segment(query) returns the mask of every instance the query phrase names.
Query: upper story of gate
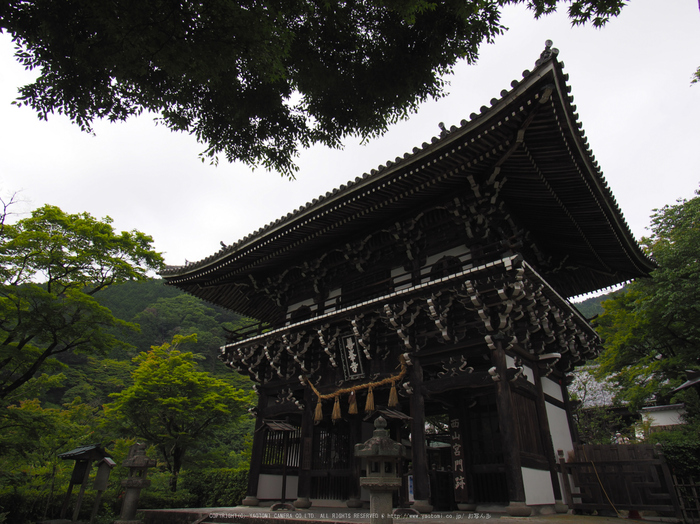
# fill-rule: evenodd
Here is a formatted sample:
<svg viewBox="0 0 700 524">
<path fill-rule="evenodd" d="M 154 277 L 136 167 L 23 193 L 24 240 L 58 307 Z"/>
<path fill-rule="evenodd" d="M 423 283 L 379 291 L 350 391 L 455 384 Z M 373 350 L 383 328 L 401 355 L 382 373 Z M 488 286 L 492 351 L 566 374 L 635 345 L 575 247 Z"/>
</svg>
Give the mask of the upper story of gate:
<svg viewBox="0 0 700 524">
<path fill-rule="evenodd" d="M 565 75 L 555 49 L 547 47 L 534 68 L 477 114 L 448 129 L 442 123 L 440 136 L 328 193 L 203 260 L 180 267 L 169 267 L 161 273 L 166 282 L 202 299 L 266 323 L 273 327 L 356 305 L 515 256 L 561 297 L 575 296 L 647 275 L 655 266 L 635 241 L 587 143 Z"/>
</svg>

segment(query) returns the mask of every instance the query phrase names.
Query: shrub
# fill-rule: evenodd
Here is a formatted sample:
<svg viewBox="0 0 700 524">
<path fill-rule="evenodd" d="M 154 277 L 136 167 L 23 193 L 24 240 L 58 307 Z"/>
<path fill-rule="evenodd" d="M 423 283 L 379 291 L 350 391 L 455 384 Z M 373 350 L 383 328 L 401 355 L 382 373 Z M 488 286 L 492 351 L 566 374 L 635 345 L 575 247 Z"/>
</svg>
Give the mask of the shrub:
<svg viewBox="0 0 700 524">
<path fill-rule="evenodd" d="M 248 482 L 248 469 L 218 468 L 214 469 L 187 471 L 183 476 L 183 487 L 191 493 L 196 496 L 196 507 L 227 507 L 239 505 L 245 496 Z"/>
<path fill-rule="evenodd" d="M 666 431 L 655 433 L 649 435 L 648 441 L 655 443 L 661 443 L 663 446 L 663 452 L 667 462 L 673 474 L 680 476 L 692 476 L 700 479 L 700 423 L 695 422 L 693 423 L 684 425 L 673 431 Z"/>
</svg>

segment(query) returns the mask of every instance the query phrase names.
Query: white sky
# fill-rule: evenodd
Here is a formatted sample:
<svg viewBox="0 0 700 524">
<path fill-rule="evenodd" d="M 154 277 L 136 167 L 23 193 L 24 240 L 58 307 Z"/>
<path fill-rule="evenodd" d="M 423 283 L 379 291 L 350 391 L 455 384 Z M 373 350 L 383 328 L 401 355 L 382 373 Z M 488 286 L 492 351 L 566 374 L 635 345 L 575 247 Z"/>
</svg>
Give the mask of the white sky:
<svg viewBox="0 0 700 524">
<path fill-rule="evenodd" d="M 232 243 L 328 191 L 403 154 L 439 133 L 438 122 L 456 126 L 505 89 L 527 69 L 532 69 L 547 39 L 553 40 L 568 73 L 574 99 L 590 145 L 635 236 L 645 235 L 652 209 L 692 196 L 699 183 L 700 145 L 700 85 L 690 86 L 691 75 L 700 64 L 700 17 L 697 0 L 635 0 L 603 29 L 571 28 L 564 12 L 536 21 L 522 5 L 506 9 L 502 22 L 511 29 L 492 45 L 483 46 L 478 66 L 459 65 L 450 80 L 449 97 L 425 104 L 409 121 L 395 125 L 385 137 L 364 146 L 350 139 L 342 152 L 316 147 L 301 154 L 296 182 L 260 169 L 252 172 L 244 165 L 221 162 L 217 168 L 197 156 L 204 148 L 193 138 L 155 126 L 149 115 L 122 124 L 96 123 L 96 137 L 84 133 L 57 114 L 44 123 L 30 109 L 11 106 L 18 87 L 34 78 L 13 61 L 13 46 L 6 35 L 0 35 L 0 191 L 4 196 L 20 190 L 25 212 L 49 202 L 71 213 L 86 211 L 97 217 L 111 216 L 118 230 L 137 229 L 153 236 L 157 250 L 164 252 L 166 263 L 176 265 L 205 258 L 220 249 L 219 242 Z"/>
</svg>

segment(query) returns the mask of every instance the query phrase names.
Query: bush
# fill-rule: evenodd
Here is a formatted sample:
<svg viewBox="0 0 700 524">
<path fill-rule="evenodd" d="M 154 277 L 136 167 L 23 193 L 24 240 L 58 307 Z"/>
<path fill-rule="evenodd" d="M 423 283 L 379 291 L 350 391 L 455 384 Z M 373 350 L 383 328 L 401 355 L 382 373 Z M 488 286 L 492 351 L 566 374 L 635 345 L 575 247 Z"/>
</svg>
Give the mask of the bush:
<svg viewBox="0 0 700 524">
<path fill-rule="evenodd" d="M 159 490 L 153 490 L 149 488 L 141 491 L 138 507 L 140 509 L 160 509 L 183 508 L 197 507 L 196 499 L 197 497 L 186 489 L 180 489 L 175 492 L 167 490 L 163 491 Z"/>
<path fill-rule="evenodd" d="M 680 476 L 691 476 L 700 479 L 700 423 L 694 421 L 694 423 L 681 426 L 678 430 L 653 433 L 649 435 L 648 441 L 662 444 L 665 458 L 673 474 Z"/>
<path fill-rule="evenodd" d="M 183 487 L 191 493 L 196 496 L 196 507 L 229 507 L 239 505 L 245 496 L 248 482 L 248 469 L 218 468 L 214 469 L 187 471 L 183 476 Z"/>
<path fill-rule="evenodd" d="M 4 493 L 0 495 L 0 523 L 4 523 L 2 515 L 5 514 L 6 522 L 14 524 L 30 524 L 48 518 L 58 518 L 66 493 L 56 493 L 50 498 L 41 494 L 16 491 L 12 493 Z M 95 500 L 96 492 L 89 490 L 85 491 L 78 519 L 85 521 L 89 520 Z M 118 515 L 112 511 L 113 502 L 107 497 L 103 497 L 98 514 L 98 521 L 112 522 Z M 79 486 L 77 486 L 71 497 L 66 516 L 70 520 L 74 510 Z"/>
<path fill-rule="evenodd" d="M 664 443 L 663 448 L 664 455 L 672 473 L 678 476 L 691 476 L 696 478 L 700 478 L 700 441 L 690 442 Z"/>
</svg>

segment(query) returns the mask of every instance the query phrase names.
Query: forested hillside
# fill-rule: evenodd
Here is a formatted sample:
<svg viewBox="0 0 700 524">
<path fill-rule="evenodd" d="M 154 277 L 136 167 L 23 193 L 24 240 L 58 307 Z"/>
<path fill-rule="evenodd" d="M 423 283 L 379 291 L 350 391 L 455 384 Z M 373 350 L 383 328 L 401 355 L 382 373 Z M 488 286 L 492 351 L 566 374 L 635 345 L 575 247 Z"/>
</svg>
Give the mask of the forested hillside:
<svg viewBox="0 0 700 524">
<path fill-rule="evenodd" d="M 238 492 L 244 487 L 254 419 L 246 413 L 253 395 L 250 381 L 226 367 L 218 358 L 219 348 L 226 342 L 224 327 L 235 330 L 247 321 L 238 315 L 204 303 L 153 278 L 110 286 L 95 297 L 100 305 L 109 308 L 116 317 L 133 325 L 126 332 L 113 329 L 118 342 L 103 351 L 63 352 L 45 366 L 42 380 L 34 380 L 24 386 L 21 398 L 5 403 L 0 421 L 0 523 L 4 513 L 13 523 L 32 522 L 44 517 L 57 517 L 74 462 L 57 459 L 58 454 L 83 445 L 102 444 L 120 465 L 130 446 L 139 436 L 134 413 L 129 419 L 125 403 L 135 396 L 148 394 L 147 389 L 155 383 L 169 392 L 171 402 L 181 402 L 177 412 L 169 412 L 168 417 L 177 417 L 184 428 L 189 417 L 210 418 L 207 424 L 197 424 L 187 438 L 180 466 L 174 469 L 168 453 L 174 442 L 183 440 L 183 434 L 150 444 L 148 454 L 159 461 L 152 475 L 154 485 L 143 493 L 143 507 L 160 507 L 204 504 L 216 489 L 215 477 L 227 486 L 220 504 L 237 504 Z M 119 512 L 120 481 L 127 473 L 118 466 L 113 472 L 100 512 L 105 522 L 113 520 Z M 150 418 L 157 419 L 152 410 L 168 410 L 157 403 L 166 394 L 157 389 L 150 392 L 155 396 L 148 404 Z M 89 515 L 94 495 L 88 488 L 82 511 Z M 138 380 L 149 372 L 149 386 Z M 215 389 L 219 400 L 212 404 Z M 201 489 L 205 482 L 210 482 L 209 489 Z"/>
<path fill-rule="evenodd" d="M 589 320 L 604 312 L 604 309 L 602 303 L 610 298 L 613 292 L 590 298 L 581 302 L 575 303 L 574 305 L 583 316 Z"/>
</svg>

